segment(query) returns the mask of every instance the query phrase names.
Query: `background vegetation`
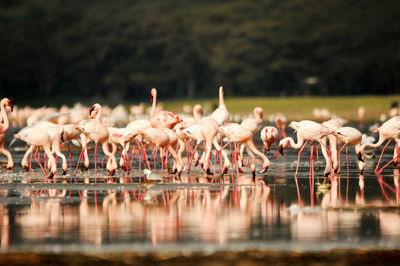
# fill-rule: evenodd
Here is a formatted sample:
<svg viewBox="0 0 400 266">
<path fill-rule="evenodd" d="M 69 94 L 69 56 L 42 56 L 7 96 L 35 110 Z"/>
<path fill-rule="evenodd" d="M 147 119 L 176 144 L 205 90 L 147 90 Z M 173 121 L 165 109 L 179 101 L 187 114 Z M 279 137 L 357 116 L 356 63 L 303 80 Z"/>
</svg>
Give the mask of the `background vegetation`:
<svg viewBox="0 0 400 266">
<path fill-rule="evenodd" d="M 161 98 L 175 98 L 216 97 L 219 85 L 223 85 L 227 96 L 274 96 L 391 94 L 400 93 L 400 1 L 386 0 L 325 1 L 317 0 L 154 0 L 150 1 L 112 0 L 1 0 L 0 5 L 0 95 L 16 96 L 22 104 L 36 102 L 42 105 L 51 98 L 55 104 L 102 99 L 110 104 L 136 102 L 148 98 L 150 88 L 157 87 Z"/>
</svg>

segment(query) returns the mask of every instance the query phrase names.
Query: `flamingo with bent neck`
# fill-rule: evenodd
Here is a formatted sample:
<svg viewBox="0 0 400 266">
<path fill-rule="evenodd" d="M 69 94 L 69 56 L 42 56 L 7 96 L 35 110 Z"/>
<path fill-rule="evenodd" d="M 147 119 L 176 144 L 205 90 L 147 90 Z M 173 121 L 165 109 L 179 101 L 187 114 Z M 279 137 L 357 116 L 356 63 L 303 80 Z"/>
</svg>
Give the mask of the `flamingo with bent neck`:
<svg viewBox="0 0 400 266">
<path fill-rule="evenodd" d="M 6 105 L 10 107 L 11 111 L 13 111 L 14 105 L 8 98 L 3 98 L 0 103 L 1 109 L 0 113 L 1 117 L 0 130 L 0 153 L 4 154 L 7 158 L 7 170 L 11 170 L 12 169 L 14 165 L 11 153 L 7 150 L 6 150 L 4 146 L 6 131 L 8 130 L 9 126 L 9 119 L 6 110 L 5 111 Z"/>
<path fill-rule="evenodd" d="M 246 148 L 247 152 L 251 158 L 251 168 L 253 175 L 253 180 L 255 177 L 255 157 L 253 153 L 261 157 L 263 161 L 262 168 L 259 173 L 262 174 L 266 172 L 270 164 L 269 160 L 262 152 L 258 151 L 253 141 L 253 136 L 252 132 L 241 125 L 234 123 L 230 123 L 224 126 L 220 126 L 217 131 L 224 135 L 231 141 L 235 143 L 235 148 L 236 154 L 238 151 L 237 144 L 244 144 Z M 239 162 L 238 167 L 238 171 L 241 166 Z"/>
<path fill-rule="evenodd" d="M 380 170 L 378 170 L 380 162 L 382 158 L 384 151 L 393 138 L 396 142 L 396 146 L 393 157 L 392 161 L 398 164 L 398 143 L 400 139 L 400 116 L 396 116 L 383 123 L 380 127 L 373 130 L 374 133 L 379 133 L 379 137 L 378 142 L 374 144 L 370 143 L 366 143 L 361 146 L 358 152 L 358 157 L 363 159 L 363 152 L 367 147 L 372 148 L 376 148 L 383 144 L 384 141 L 388 140 L 387 144 L 386 144 L 382 150 L 380 158 L 377 165 L 375 169 L 375 174 L 380 174 L 386 166 L 385 166 Z"/>
<path fill-rule="evenodd" d="M 150 115 L 150 122 L 152 127 L 157 128 L 167 128 L 172 129 L 174 126 L 182 121 L 179 117 L 179 116 L 174 113 L 166 111 L 156 111 L 157 99 L 157 91 L 154 87 L 151 91 L 151 95 L 152 107 Z"/>
<path fill-rule="evenodd" d="M 309 120 L 305 120 L 298 122 L 291 122 L 289 126 L 297 131 L 297 144 L 292 137 L 287 137 L 281 140 L 279 144 L 279 152 L 284 156 L 283 150 L 289 142 L 293 149 L 300 149 L 298 154 L 298 158 L 295 176 L 297 179 L 298 170 L 301 154 L 306 144 L 310 142 L 310 154 L 311 152 L 310 161 L 310 174 L 313 173 L 313 150 L 315 141 L 320 142 L 323 137 L 332 133 L 327 127 L 315 122 Z"/>
<path fill-rule="evenodd" d="M 29 154 L 36 148 L 43 147 L 45 152 L 48 157 L 48 167 L 50 170 L 50 174 L 47 178 L 52 178 L 56 173 L 56 165 L 55 160 L 52 153 L 50 149 L 51 147 L 51 139 L 49 133 L 43 129 L 36 127 L 28 127 L 23 129 L 14 135 L 15 139 L 20 139 L 31 145 L 25 154 L 21 163 L 21 164 L 25 169 L 29 168 L 27 161 L 28 154 Z"/>
</svg>

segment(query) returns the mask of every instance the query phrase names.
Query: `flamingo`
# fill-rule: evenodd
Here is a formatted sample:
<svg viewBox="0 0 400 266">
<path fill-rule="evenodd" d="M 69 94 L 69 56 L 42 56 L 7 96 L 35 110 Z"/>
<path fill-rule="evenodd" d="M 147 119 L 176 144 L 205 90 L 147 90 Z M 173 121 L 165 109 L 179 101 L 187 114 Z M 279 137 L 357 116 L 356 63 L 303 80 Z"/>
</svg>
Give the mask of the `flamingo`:
<svg viewBox="0 0 400 266">
<path fill-rule="evenodd" d="M 281 113 L 278 113 L 275 118 L 275 123 L 277 127 L 279 130 L 279 138 L 281 138 L 281 139 L 286 137 L 286 130 L 287 120 L 286 116 Z"/>
<path fill-rule="evenodd" d="M 230 123 L 224 126 L 220 126 L 217 131 L 224 135 L 237 146 L 237 144 L 244 144 L 248 153 L 252 159 L 251 169 L 253 174 L 253 179 L 255 176 L 255 160 L 254 153 L 261 157 L 263 161 L 262 170 L 258 173 L 262 174 L 266 172 L 268 168 L 270 163 L 267 157 L 262 153 L 258 151 L 253 141 L 253 135 L 250 130 L 247 129 L 241 125 L 236 123 Z"/>
<path fill-rule="evenodd" d="M 4 146 L 6 130 L 7 131 L 9 127 L 9 121 L 7 113 L 5 109 L 7 105 L 8 106 L 10 107 L 11 111 L 13 111 L 14 105 L 8 98 L 3 98 L 0 102 L 1 109 L 0 110 L 1 119 L 0 128 L 0 153 L 4 154 L 7 158 L 8 162 L 7 163 L 7 170 L 11 170 L 12 169 L 14 165 L 11 153 L 7 150 L 6 150 Z"/>
<path fill-rule="evenodd" d="M 310 161 L 311 161 L 310 168 L 310 173 L 313 172 L 313 154 L 314 142 L 316 141 L 320 142 L 321 138 L 332 133 L 327 127 L 313 121 L 308 120 L 304 120 L 299 122 L 294 121 L 290 123 L 289 127 L 293 128 L 297 133 L 297 142 L 296 144 L 292 137 L 287 137 L 281 140 L 279 144 L 279 151 L 283 157 L 284 155 L 283 150 L 289 142 L 293 149 L 300 149 L 298 156 L 298 160 L 296 170 L 295 177 L 297 177 L 299 164 L 302 151 L 307 143 L 311 143 L 311 149 L 310 147 L 311 152 Z"/>
<path fill-rule="evenodd" d="M 62 126 L 60 137 L 61 142 L 66 143 L 67 143 L 68 147 L 69 154 L 70 166 L 71 176 L 72 174 L 72 157 L 70 145 L 69 143 L 74 140 L 78 141 L 80 137 L 81 133 L 80 131 L 76 129 L 74 124 L 66 124 Z"/>
<path fill-rule="evenodd" d="M 344 143 L 343 147 L 339 150 L 339 170 L 340 168 L 340 153 L 345 146 L 346 150 L 346 155 L 347 163 L 348 165 L 347 147 L 350 143 L 355 145 L 355 150 L 356 154 L 359 154 L 360 148 L 361 147 L 362 133 L 358 130 L 352 127 L 342 127 L 337 130 L 336 130 L 334 134 L 337 138 L 339 143 Z M 358 156 L 359 163 L 358 164 L 360 172 L 360 174 L 363 174 L 364 166 L 364 161 L 361 156 Z"/>
<path fill-rule="evenodd" d="M 255 107 L 253 111 L 254 118 L 248 118 L 242 121 L 240 125 L 249 130 L 250 130 L 253 136 L 260 130 L 262 122 L 263 113 L 263 109 L 260 107 Z M 240 145 L 240 152 L 241 162 L 243 159 L 243 154 L 245 146 L 244 144 Z"/>
<path fill-rule="evenodd" d="M 119 163 L 122 169 L 127 171 L 128 170 L 129 170 L 127 158 L 128 157 L 128 153 L 127 149 L 129 149 L 129 146 L 127 145 L 131 140 L 134 133 L 133 131 L 127 128 L 122 128 L 108 127 L 109 135 L 108 141 L 112 146 L 112 152 L 111 152 L 115 157 L 118 147 L 120 144 L 123 148 L 121 155 L 121 158 Z"/>
<path fill-rule="evenodd" d="M 333 168 L 336 173 L 338 169 L 337 143 L 337 137 L 335 134 L 331 134 L 322 138 L 320 144 L 321 142 L 324 147 L 327 147 L 326 141 L 329 140 L 329 144 L 330 156 L 328 154 L 327 150 L 324 148 L 322 149 L 322 153 L 325 159 L 326 163 L 326 165 L 324 171 L 324 176 L 328 176 Z M 329 120 L 322 123 L 322 125 L 326 126 L 328 128 L 332 131 L 333 131 L 337 130 L 342 127 L 343 123 L 338 119 L 334 118 Z"/>
<path fill-rule="evenodd" d="M 44 130 L 40 128 L 34 127 L 29 127 L 21 130 L 21 131 L 14 135 L 15 139 L 20 139 L 31 145 L 25 154 L 21 163 L 22 167 L 30 169 L 27 162 L 28 155 L 36 148 L 43 147 L 46 154 L 48 158 L 48 167 L 50 170 L 50 175 L 46 178 L 52 178 L 56 173 L 56 166 L 54 158 L 52 153 L 50 149 L 51 147 L 51 141 L 50 134 Z"/>
<path fill-rule="evenodd" d="M 214 118 L 210 116 L 205 116 L 199 121 L 200 131 L 203 137 L 205 144 L 205 150 L 200 161 L 203 166 L 203 170 L 208 174 L 212 174 L 210 170 L 209 164 L 209 160 L 211 153 L 213 144 L 218 152 L 219 150 L 224 158 L 223 175 L 227 172 L 230 166 L 230 162 L 228 157 L 224 150 L 220 146 L 217 141 L 216 137 L 218 130 L 218 122 Z"/>
<path fill-rule="evenodd" d="M 358 153 L 358 158 L 363 158 L 363 152 L 366 147 L 372 148 L 376 148 L 380 146 L 384 141 L 388 140 L 387 144 L 386 144 L 382 150 L 380 158 L 376 167 L 375 172 L 377 174 L 381 173 L 386 166 L 385 166 L 380 170 L 378 171 L 380 161 L 385 150 L 388 145 L 393 139 L 397 142 L 400 138 L 400 116 L 395 116 L 384 123 L 379 127 L 373 130 L 374 133 L 379 133 L 379 137 L 378 142 L 374 144 L 370 143 L 366 143 L 361 146 Z M 398 145 L 396 144 L 395 152 L 392 161 L 397 162 L 397 154 L 396 150 Z"/>
<path fill-rule="evenodd" d="M 101 124 L 101 122 L 95 119 L 90 119 L 88 120 L 84 120 L 74 127 L 83 133 L 88 141 L 95 141 L 95 150 L 94 154 L 95 160 L 95 173 L 97 176 L 97 147 L 98 143 L 102 143 L 102 149 L 105 155 L 109 158 L 107 163 L 107 167 L 106 167 L 108 171 L 110 176 L 113 176 L 116 170 L 117 166 L 115 156 L 110 152 L 108 148 L 108 144 L 109 132 L 107 128 Z M 87 144 L 84 145 L 87 146 Z M 78 163 L 79 165 L 79 160 Z"/>
<path fill-rule="evenodd" d="M 152 127 L 159 128 L 168 128 L 172 129 L 175 125 L 182 121 L 181 120 L 178 115 L 175 114 L 171 112 L 165 111 L 156 111 L 157 99 L 157 91 L 154 87 L 151 91 L 151 95 L 152 107 L 150 114 L 150 122 Z"/>
<path fill-rule="evenodd" d="M 39 128 L 45 131 L 49 134 L 51 141 L 51 145 L 52 153 L 54 153 L 62 159 L 62 168 L 63 172 L 62 175 L 65 175 L 67 171 L 67 164 L 66 157 L 61 153 L 60 149 L 61 139 L 61 135 L 63 130 L 63 126 L 62 125 L 58 125 L 51 122 L 46 121 L 42 121 L 34 125 L 33 127 Z"/>
<path fill-rule="evenodd" d="M 138 129 L 138 134 L 142 135 L 143 139 L 147 142 L 154 146 L 156 150 L 159 148 L 166 148 L 171 154 L 174 160 L 174 163 L 175 167 L 172 172 L 174 173 L 178 172 L 178 175 L 180 175 L 182 171 L 183 167 L 183 163 L 182 162 L 171 145 L 170 139 L 167 133 L 165 133 L 162 129 L 156 128 L 147 128 L 143 129 Z"/>
<path fill-rule="evenodd" d="M 260 137 L 263 143 L 265 148 L 267 151 L 267 155 L 269 154 L 270 146 L 275 143 L 278 139 L 278 130 L 276 127 L 270 126 L 265 126 L 261 131 Z"/>
<path fill-rule="evenodd" d="M 217 122 L 218 126 L 224 125 L 230 121 L 230 114 L 227 109 L 224 103 L 224 93 L 223 88 L 224 87 L 220 86 L 219 91 L 219 107 L 212 113 L 211 117 L 215 119 Z"/>
</svg>

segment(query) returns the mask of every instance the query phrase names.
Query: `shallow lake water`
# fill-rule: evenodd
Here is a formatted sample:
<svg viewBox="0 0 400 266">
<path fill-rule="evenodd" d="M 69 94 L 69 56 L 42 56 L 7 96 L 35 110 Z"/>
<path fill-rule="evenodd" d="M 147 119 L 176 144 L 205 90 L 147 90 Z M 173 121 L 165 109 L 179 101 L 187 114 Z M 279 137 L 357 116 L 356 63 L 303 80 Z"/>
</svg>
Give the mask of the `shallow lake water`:
<svg viewBox="0 0 400 266">
<path fill-rule="evenodd" d="M 20 162 L 25 149 L 18 146 L 11 150 L 16 165 L 11 173 L 2 167 L 0 171 L 0 206 L 1 252 L 27 251 L 44 252 L 92 252 L 135 251 L 142 252 L 179 250 L 185 253 L 198 252 L 211 253 L 216 251 L 275 250 L 288 250 L 324 251 L 337 248 L 346 249 L 369 249 L 400 250 L 400 193 L 399 186 L 400 174 L 398 168 L 388 167 L 378 176 L 373 172 L 381 150 L 369 152 L 364 174 L 360 176 L 357 164 L 357 158 L 353 148 L 349 146 L 349 164 L 348 168 L 344 151 L 341 158 L 341 173 L 329 178 L 323 177 L 324 161 L 319 151 L 319 164 L 315 155 L 315 179 L 309 179 L 309 148 L 304 150 L 300 165 L 298 178 L 294 178 L 297 162 L 297 152 L 287 147 L 284 158 L 277 153 L 274 161 L 272 151 L 270 155 L 271 165 L 266 174 L 257 174 L 254 181 L 248 167 L 238 176 L 230 171 L 225 175 L 206 176 L 197 165 L 188 175 L 185 170 L 180 177 L 159 170 L 155 173 L 163 177 L 163 181 L 147 181 L 142 171 L 138 170 L 138 159 L 133 160 L 133 170 L 128 173 L 119 169 L 113 178 L 108 178 L 106 171 L 101 169 L 101 151 L 99 155 L 97 178 L 94 174 L 92 157 L 90 170 L 85 172 L 79 168 L 76 176 L 69 174 L 60 177 L 60 169 L 53 180 L 46 179 L 37 163 L 33 163 L 33 171 L 29 173 L 20 167 Z M 383 157 L 383 163 L 390 161 L 395 146 L 391 145 Z M 74 170 L 80 153 L 73 149 L 72 163 Z M 257 161 L 257 172 L 261 166 L 261 161 Z"/>
</svg>

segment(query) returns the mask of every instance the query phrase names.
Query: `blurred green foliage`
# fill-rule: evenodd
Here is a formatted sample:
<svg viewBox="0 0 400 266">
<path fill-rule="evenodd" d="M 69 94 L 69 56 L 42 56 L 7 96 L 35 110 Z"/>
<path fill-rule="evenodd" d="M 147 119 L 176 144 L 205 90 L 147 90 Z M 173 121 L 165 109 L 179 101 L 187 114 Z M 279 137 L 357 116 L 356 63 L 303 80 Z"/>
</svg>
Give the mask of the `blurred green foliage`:
<svg viewBox="0 0 400 266">
<path fill-rule="evenodd" d="M 202 0 L 154 0 L 150 1 L 112 0 L 1 0 L 0 5 L 0 89 L 3 96 L 15 96 L 23 102 L 38 101 L 54 97 L 56 103 L 102 99 L 111 104 L 121 102 L 136 102 L 148 98 L 150 88 L 157 87 L 162 98 L 187 98 L 216 96 L 218 87 L 223 84 L 227 96 L 247 95 L 279 96 L 361 94 L 392 94 L 400 92 L 400 2 L 391 0 L 335 1 L 307 0 Z"/>
</svg>

